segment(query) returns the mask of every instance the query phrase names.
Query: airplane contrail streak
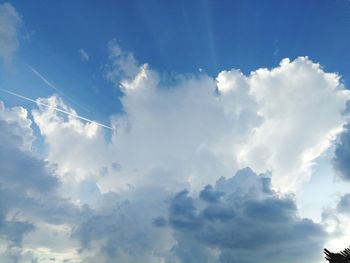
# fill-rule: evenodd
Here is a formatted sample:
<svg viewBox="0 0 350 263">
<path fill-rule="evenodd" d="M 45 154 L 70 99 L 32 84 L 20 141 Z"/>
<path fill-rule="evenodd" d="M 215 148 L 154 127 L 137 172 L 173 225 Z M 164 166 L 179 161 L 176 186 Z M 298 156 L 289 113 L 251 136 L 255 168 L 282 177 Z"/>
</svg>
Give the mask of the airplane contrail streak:
<svg viewBox="0 0 350 263">
<path fill-rule="evenodd" d="M 93 123 L 97 125 L 107 129 L 114 130 L 112 127 L 108 126 L 92 120 L 86 118 L 73 113 L 71 113 L 62 109 L 55 107 L 49 105 L 35 100 L 24 96 L 10 91 L 2 88 L 0 88 L 0 91 L 2 91 L 6 93 L 17 97 L 34 103 L 41 105 L 54 110 L 74 117 L 88 122 Z"/>
<path fill-rule="evenodd" d="M 45 83 L 50 87 L 62 95 L 64 93 L 53 84 L 49 81 L 42 75 L 39 72 L 29 65 L 27 65 L 31 71 Z"/>
<path fill-rule="evenodd" d="M 53 89 L 61 95 L 65 97 L 74 104 L 81 108 L 82 109 L 87 112 L 90 112 L 87 108 L 83 106 L 71 98 L 66 94 L 62 93 L 64 92 L 62 91 L 53 84 L 39 72 L 31 66 L 32 65 L 27 64 L 28 68 L 39 78 L 47 85 L 51 88 Z"/>
</svg>

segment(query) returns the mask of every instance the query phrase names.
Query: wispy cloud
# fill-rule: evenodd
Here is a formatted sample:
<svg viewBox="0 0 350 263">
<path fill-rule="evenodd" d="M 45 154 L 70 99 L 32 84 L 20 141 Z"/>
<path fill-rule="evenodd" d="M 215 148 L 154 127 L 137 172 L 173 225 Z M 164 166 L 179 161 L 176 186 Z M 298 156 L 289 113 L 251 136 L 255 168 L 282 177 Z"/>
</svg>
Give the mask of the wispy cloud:
<svg viewBox="0 0 350 263">
<path fill-rule="evenodd" d="M 18 32 L 20 27 L 22 23 L 22 19 L 20 15 L 12 5 L 8 3 L 3 3 L 5 4 L 0 4 L 0 40 L 1 38 L 0 45 L 0 58 L 2 58 L 6 64 L 10 63 L 13 54 L 19 46 L 18 36 Z"/>
<path fill-rule="evenodd" d="M 81 48 L 80 50 L 79 48 L 79 52 L 81 60 L 85 62 L 89 61 L 90 58 L 88 54 L 85 50 Z"/>
</svg>

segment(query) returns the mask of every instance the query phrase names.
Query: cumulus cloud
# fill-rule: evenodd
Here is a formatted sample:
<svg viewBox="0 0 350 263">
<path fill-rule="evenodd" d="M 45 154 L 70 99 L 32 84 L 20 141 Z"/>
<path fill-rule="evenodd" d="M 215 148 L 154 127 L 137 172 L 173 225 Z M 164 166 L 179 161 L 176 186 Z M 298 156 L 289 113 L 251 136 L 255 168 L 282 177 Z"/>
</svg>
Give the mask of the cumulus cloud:
<svg viewBox="0 0 350 263">
<path fill-rule="evenodd" d="M 314 63 L 304 56 L 291 62 L 285 58 L 278 67 L 271 69 L 259 69 L 246 76 L 238 70 L 222 71 L 215 79 L 205 74 L 191 75 L 178 75 L 171 86 L 161 79 L 157 71 L 151 69 L 147 64 L 139 65 L 130 52 L 122 50 L 115 40 L 109 43 L 110 61 L 110 79 L 118 83 L 124 94 L 120 99 L 125 113 L 112 117 L 112 124 L 116 131 L 112 136 L 111 141 L 105 141 L 102 130 L 92 125 L 86 125 L 73 118 L 64 119 L 48 109 L 42 109 L 34 112 L 34 118 L 50 148 L 49 160 L 56 163 L 67 172 L 74 166 L 73 170 L 84 178 L 89 174 L 100 175 L 104 170 L 106 176 L 100 178 L 98 182 L 102 192 L 137 184 L 141 185 L 156 181 L 164 186 L 172 189 L 184 184 L 190 184 L 191 189 L 199 189 L 209 183 L 214 183 L 218 176 L 230 176 L 233 171 L 248 166 L 261 173 L 271 171 L 273 186 L 284 191 L 292 190 L 310 176 L 313 162 L 323 152 L 327 149 L 346 121 L 342 114 L 349 98 L 349 92 L 345 90 L 337 74 L 324 72 L 319 64 Z M 76 152 L 83 149 L 84 155 L 74 153 L 75 158 L 67 158 L 61 149 L 67 145 L 75 145 Z M 45 102 L 56 104 L 54 97 Z M 119 166 L 118 171 L 112 167 L 116 162 Z M 61 100 L 62 107 L 66 107 Z"/>
<path fill-rule="evenodd" d="M 47 158 L 49 162 L 57 165 L 57 173 L 62 183 L 67 185 L 66 192 L 69 196 L 74 195 L 77 200 L 81 198 L 85 199 L 89 199 L 93 198 L 94 192 L 82 192 L 79 188 L 90 185 L 92 188 L 96 183 L 97 179 L 104 176 L 109 170 L 115 171 L 114 167 L 115 161 L 111 163 L 110 153 L 110 146 L 105 139 L 103 131 L 96 123 L 84 123 L 72 116 L 68 116 L 65 114 L 60 114 L 49 108 L 39 106 L 39 109 L 33 111 L 33 117 L 40 130 L 41 134 L 45 140 L 48 154 Z M 65 105 L 61 98 L 54 96 L 47 99 L 42 99 L 39 101 L 56 108 L 60 108 L 73 114 L 77 114 L 74 110 Z M 94 178 L 93 182 L 88 180 Z M 93 196 L 89 197 L 89 193 Z"/>
<path fill-rule="evenodd" d="M 1 38 L 0 45 L 0 56 L 6 63 L 10 62 L 13 54 L 19 45 L 18 36 L 18 32 L 19 28 L 22 23 L 22 18 L 15 9 L 10 3 L 4 3 L 0 5 L 0 40 Z"/>
<path fill-rule="evenodd" d="M 292 62 L 286 59 L 281 62 L 280 66 L 272 70 L 260 69 L 251 74 L 249 80 L 251 89 L 259 105 L 258 113 L 264 118 L 264 123 L 255 129 L 253 137 L 242 150 L 241 155 L 243 161 L 255 170 L 262 172 L 267 169 L 281 176 L 273 179 L 275 184 L 285 187 L 297 183 L 310 173 L 310 167 L 315 159 L 328 148 L 338 133 L 342 130 L 342 126 L 345 122 L 345 117 L 341 114 L 345 108 L 349 97 L 349 92 L 344 89 L 337 74 L 324 72 L 319 64 L 313 63 L 306 57 L 301 57 Z"/>
<path fill-rule="evenodd" d="M 215 81 L 207 75 L 187 76 L 178 76 L 177 85 L 170 87 L 161 82 L 157 73 L 145 65 L 141 66 L 135 78 L 122 82 L 124 94 L 121 100 L 126 114 L 115 122 L 120 131 L 118 136 L 114 136 L 117 148 L 125 148 L 124 155 L 133 149 L 133 160 L 137 166 L 146 159 L 148 165 L 167 166 L 187 169 L 176 174 L 186 174 L 193 185 L 211 181 L 214 174 L 228 175 L 239 168 L 249 166 L 260 172 L 273 171 L 273 185 L 285 191 L 292 189 L 308 178 L 314 160 L 329 147 L 331 142 L 342 129 L 345 119 L 342 114 L 350 93 L 344 89 L 337 74 L 325 73 L 320 66 L 306 58 L 302 57 L 293 61 L 283 60 L 279 66 L 273 69 L 260 69 L 247 76 L 236 70 L 224 71 L 219 74 Z M 142 161 L 138 161 L 138 154 L 142 154 Z M 168 164 L 171 159 L 178 164 Z M 190 168 L 188 160 L 193 160 Z M 142 153 L 143 149 L 148 152 Z"/>
<path fill-rule="evenodd" d="M 47 153 L 44 160 L 36 158 L 39 171 L 33 171 L 34 187 L 27 180 L 15 189 L 30 189 L 30 193 L 39 191 L 35 186 L 49 189 L 46 196 L 38 199 L 26 196 L 18 201 L 20 211 L 26 211 L 24 204 L 31 208 L 30 218 L 35 230 L 28 228 L 19 239 L 36 240 L 30 233 L 44 233 L 46 229 L 60 227 L 64 242 L 74 241 L 71 247 L 81 247 L 76 253 L 66 253 L 64 257 L 75 258 L 88 262 L 167 262 L 254 262 L 258 259 L 263 262 L 298 262 L 302 259 L 317 260 L 325 235 L 321 226 L 299 216 L 293 197 L 280 193 L 293 190 L 310 176 L 313 161 L 327 149 L 346 121 L 343 113 L 350 95 L 343 86 L 338 75 L 324 72 L 320 65 L 303 56 L 293 61 L 283 60 L 277 68 L 257 70 L 248 75 L 234 69 L 221 72 L 214 78 L 203 73 L 176 76 L 169 82 L 146 64 L 140 65 L 130 52 L 122 50 L 115 40 L 109 43 L 109 63 L 107 67 L 107 78 L 114 82 L 124 93 L 120 99 L 124 111 L 111 117 L 112 131 L 107 131 L 93 123 L 85 123 L 78 119 L 39 105 L 32 113 L 34 121 L 38 127 Z M 24 114 L 19 135 L 25 134 L 25 138 L 16 140 L 17 151 L 28 151 L 32 159 L 31 144 L 33 136 L 29 121 L 22 109 L 8 110 L 5 116 Z M 39 101 L 75 114 L 75 110 L 67 106 L 61 98 L 53 96 Z M 255 171 L 269 176 L 258 176 L 249 169 L 241 170 L 231 179 L 231 175 L 244 167 L 250 167 Z M 54 254 L 57 244 L 48 244 L 46 254 Z M 16 128 L 11 128 L 4 136 L 17 138 Z M 8 184 L 15 183 L 3 176 L 2 180 Z"/>
<path fill-rule="evenodd" d="M 197 197 L 191 197 L 186 190 L 179 193 L 170 201 L 168 223 L 174 230 L 177 243 L 174 249 L 181 262 L 269 262 L 315 262 L 320 259 L 323 242 L 325 234 L 321 226 L 308 219 L 299 217 L 295 203 L 291 196 L 280 196 L 272 190 L 269 178 L 262 175 L 258 176 L 248 168 L 236 172 L 238 173 L 229 179 L 221 178 L 210 188 L 212 193 L 220 193 L 221 198 L 214 203 L 210 200 L 203 200 Z M 207 191 L 209 186 L 203 190 Z"/>
<path fill-rule="evenodd" d="M 0 207 L 0 238 L 7 243 L 8 247 L 20 247 L 24 235 L 35 228 L 28 220 L 19 220 L 14 216 L 9 217 L 9 213 L 15 209 L 17 201 L 23 195 L 23 191 L 28 191 L 35 193 L 49 191 L 55 183 L 55 178 L 48 176 L 48 172 L 44 162 L 34 157 L 30 152 L 33 136 L 30 127 L 30 120 L 27 119 L 27 111 L 22 108 L 5 109 L 4 103 L 0 102 L 0 127 L 1 131 L 0 138 L 0 167 L 2 167 L 0 181 L 0 194 L 1 198 Z"/>
<path fill-rule="evenodd" d="M 35 238 L 28 242 L 28 237 L 35 237 L 38 233 L 44 224 L 52 225 L 71 224 L 74 218 L 78 218 L 79 210 L 76 206 L 58 196 L 59 181 L 55 173 L 55 167 L 39 157 L 33 150 L 32 144 L 34 139 L 33 132 L 31 128 L 31 122 L 28 118 L 26 110 L 20 107 L 6 108 L 2 102 L 0 102 L 0 165 L 1 169 L 0 184 L 0 247 L 1 254 L 0 258 L 1 262 L 29 262 L 35 258 L 32 253 L 28 253 L 28 247 L 39 245 Z M 46 246 L 49 242 L 45 243 L 41 243 L 41 247 Z M 54 231 L 48 229 L 47 234 Z"/>
<path fill-rule="evenodd" d="M 73 233 L 73 237 L 77 238 L 81 243 L 82 247 L 82 257 L 85 262 L 113 262 L 117 261 L 124 262 L 145 262 L 149 263 L 158 262 L 163 262 L 167 258 L 171 259 L 171 248 L 174 244 L 170 229 L 156 228 L 152 223 L 156 214 L 165 214 L 166 210 L 165 201 L 166 194 L 160 188 L 150 188 L 127 192 L 122 194 L 110 193 L 102 194 L 94 208 L 87 211 L 82 217 L 81 221 Z"/>
</svg>

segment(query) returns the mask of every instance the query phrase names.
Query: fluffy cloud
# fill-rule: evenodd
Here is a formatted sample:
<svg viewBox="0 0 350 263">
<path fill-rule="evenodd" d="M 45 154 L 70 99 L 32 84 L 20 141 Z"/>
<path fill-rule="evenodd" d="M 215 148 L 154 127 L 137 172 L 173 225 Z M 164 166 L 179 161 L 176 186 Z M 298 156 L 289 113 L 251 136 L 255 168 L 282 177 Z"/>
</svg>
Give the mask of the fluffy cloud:
<svg viewBox="0 0 350 263">
<path fill-rule="evenodd" d="M 118 163 L 114 159 L 112 155 L 111 146 L 105 138 L 103 131 L 99 126 L 94 123 L 89 123 L 85 124 L 75 118 L 62 114 L 58 114 L 55 110 L 45 107 L 39 107 L 39 109 L 33 111 L 33 117 L 35 122 L 38 126 L 43 137 L 47 148 L 47 160 L 51 163 L 56 165 L 56 172 L 59 177 L 64 190 L 61 194 L 67 198 L 74 200 L 83 204 L 91 204 L 96 201 L 100 193 L 100 190 L 97 185 L 98 180 L 110 176 L 115 176 L 119 169 Z M 60 98 L 54 96 L 47 99 L 41 99 L 41 102 L 51 106 L 61 108 L 69 112 L 76 114 L 74 110 L 66 106 Z"/>
<path fill-rule="evenodd" d="M 7 109 L 1 101 L 0 103 L 0 127 L 1 131 L 0 138 L 0 167 L 2 167 L 0 181 L 0 194 L 1 198 L 0 207 L 0 240 L 6 244 L 9 248 L 14 247 L 20 247 L 24 234 L 34 229 L 34 225 L 27 220 L 18 219 L 17 216 L 11 214 L 17 207 L 24 195 L 49 191 L 56 183 L 54 178 L 49 176 L 49 173 L 44 162 L 36 158 L 31 154 L 30 150 L 33 138 L 32 131 L 30 127 L 31 123 L 27 118 L 27 111 L 22 108 Z"/>
<path fill-rule="evenodd" d="M 57 229 L 52 230 L 54 226 L 69 224 L 73 224 L 72 220 L 78 219 L 79 210 L 76 206 L 58 196 L 59 182 L 55 174 L 55 167 L 39 157 L 32 149 L 32 145 L 34 138 L 33 132 L 31 128 L 31 122 L 28 118 L 26 110 L 20 107 L 6 108 L 2 102 L 0 102 L 0 165 L 1 169 L 0 184 L 0 258 L 1 262 L 30 262 L 35 259 L 35 254 L 28 252 L 28 248 L 35 247 L 35 248 L 48 246 L 51 242 L 38 242 L 37 237 L 42 234 L 41 230 L 44 225 L 51 226 L 46 232 L 46 236 L 54 232 L 58 233 Z"/>
<path fill-rule="evenodd" d="M 299 216 L 293 197 L 280 193 L 294 189 L 310 175 L 313 161 L 327 149 L 346 121 L 343 113 L 349 94 L 341 83 L 338 75 L 324 72 L 320 66 L 304 57 L 292 61 L 284 60 L 274 69 L 260 69 L 247 76 L 237 70 L 221 71 L 215 79 L 203 73 L 196 75 L 178 75 L 169 81 L 146 64 L 140 65 L 131 53 L 123 50 L 113 40 L 109 45 L 110 54 L 107 75 L 123 92 L 121 99 L 123 113 L 110 117 L 114 131 L 105 131 L 94 123 L 85 123 L 71 116 L 65 116 L 51 108 L 39 106 L 31 113 L 43 139 L 47 154 L 44 161 L 30 152 L 33 136 L 29 121 L 23 109 L 4 110 L 3 118 L 9 128 L 0 138 L 5 143 L 13 136 L 18 158 L 3 159 L 9 163 L 14 160 L 30 162 L 36 160 L 31 167 L 32 181 L 11 180 L 20 174 L 9 177 L 3 176 L 1 180 L 17 192 L 21 189 L 23 193 L 16 203 L 24 222 L 33 225 L 23 225 L 19 236 L 34 255 L 52 255 L 61 260 L 71 258 L 85 262 L 197 262 L 254 262 L 258 259 L 263 262 L 312 260 L 318 258 L 325 235 L 320 225 Z M 56 231 L 71 248 L 81 248 L 74 252 L 68 252 L 66 245 L 52 243 L 45 246 L 47 250 L 38 254 L 37 246 L 43 242 L 37 237 L 48 229 Z M 58 96 L 39 100 L 48 105 L 74 113 Z M 270 177 L 258 176 L 249 169 L 243 170 L 231 178 L 232 173 L 248 166 L 259 173 L 269 172 Z M 21 128 L 11 124 L 12 115 L 16 116 Z M 56 246 L 66 252 L 58 256 Z M 10 211 L 4 210 L 5 220 Z M 29 160 L 21 157 L 24 151 Z M 43 197 L 38 194 L 39 190 L 44 192 Z"/>
<path fill-rule="evenodd" d="M 322 223 L 324 228 L 327 232 L 329 237 L 323 246 L 333 252 L 338 252 L 344 249 L 348 245 L 350 232 L 350 216 L 349 212 L 350 204 L 350 194 L 345 194 L 338 197 L 335 203 L 332 204 L 325 207 L 322 213 Z"/>
<path fill-rule="evenodd" d="M 251 89 L 259 105 L 258 112 L 264 119 L 263 124 L 256 128 L 252 138 L 243 149 L 241 153 L 244 162 L 255 170 L 262 172 L 267 169 L 281 176 L 273 178 L 275 184 L 285 187 L 297 184 L 310 173 L 310 167 L 312 163 L 323 151 L 327 149 L 334 138 L 342 129 L 345 119 L 342 113 L 349 98 L 349 93 L 342 85 L 337 74 L 325 73 L 319 65 L 311 62 L 308 58 L 302 57 L 292 62 L 286 59 L 281 62 L 280 66 L 272 70 L 260 69 L 250 75 L 249 81 Z"/>
<path fill-rule="evenodd" d="M 0 4 L 0 40 L 1 38 L 0 47 L 0 56 L 6 63 L 10 62 L 12 55 L 19 45 L 18 38 L 18 31 L 20 26 L 22 22 L 21 16 L 20 16 L 12 5 L 8 3 Z"/>
<path fill-rule="evenodd" d="M 77 238 L 81 243 L 82 247 L 82 257 L 85 262 L 116 262 L 144 262 L 148 263 L 159 262 L 164 262 L 165 258 L 171 260 L 172 256 L 171 248 L 175 244 L 170 229 L 158 228 L 152 223 L 156 215 L 166 213 L 165 199 L 167 195 L 162 189 L 156 188 L 149 188 L 127 192 L 122 194 L 108 193 L 101 195 L 94 208 L 86 211 L 82 216 L 77 228 L 73 231 L 73 237 Z"/>
<path fill-rule="evenodd" d="M 112 117 L 112 124 L 115 128 L 110 141 L 106 141 L 101 129 L 92 124 L 84 124 L 72 118 L 64 119 L 51 110 L 43 108 L 34 112 L 34 118 L 50 149 L 48 158 L 67 174 L 71 171 L 80 178 L 86 178 L 92 175 L 99 177 L 98 182 L 101 191 L 115 190 L 129 186 L 144 185 L 155 182 L 169 189 L 176 190 L 188 183 L 192 190 L 197 190 L 209 183 L 214 183 L 219 176 L 229 176 L 240 168 L 248 166 L 261 173 L 271 171 L 273 186 L 283 191 L 292 190 L 310 176 L 312 163 L 323 152 L 327 149 L 346 121 L 343 113 L 350 93 L 343 87 L 337 74 L 325 73 L 319 65 L 304 57 L 299 58 L 291 62 L 285 58 L 278 67 L 271 69 L 259 69 L 246 76 L 237 70 L 223 71 L 214 79 L 204 74 L 194 75 L 178 75 L 171 86 L 146 64 L 139 65 L 131 53 L 123 50 L 113 40 L 109 45 L 111 63 L 107 75 L 120 86 L 124 94 L 120 99 L 125 113 Z M 51 105 L 59 105 L 70 111 L 62 101 L 54 97 L 45 101 Z M 64 151 L 66 145 L 74 145 L 72 153 Z"/>
<path fill-rule="evenodd" d="M 248 263 L 257 261 L 262 262 L 312 262 L 320 259 L 323 242 L 325 235 L 321 226 L 308 219 L 300 218 L 297 213 L 296 205 L 291 196 L 280 196 L 272 190 L 269 178 L 262 175 L 258 176 L 248 168 L 238 172 L 234 177 L 226 179 L 221 177 L 214 186 L 206 186 L 199 198 L 190 197 L 187 191 L 183 191 L 174 196 L 170 203 L 168 223 L 174 230 L 177 243 L 174 249 L 181 262 L 244 262 Z M 203 198 L 203 193 L 210 191 L 210 196 L 216 196 L 215 200 Z"/>
<path fill-rule="evenodd" d="M 281 62 L 280 66 L 271 70 L 261 68 L 247 76 L 236 70 L 224 71 L 219 74 L 215 81 L 207 75 L 191 76 L 178 76 L 176 85 L 169 87 L 161 82 L 157 72 L 149 69 L 147 65 L 142 65 L 139 72 L 134 79 L 121 82 L 124 95 L 121 99 L 126 114 L 115 122 L 115 126 L 119 128 L 119 133 L 114 138 L 116 149 L 123 149 L 123 155 L 120 159 L 132 152 L 133 158 L 128 157 L 134 167 L 138 167 L 145 162 L 147 166 L 166 167 L 178 170 L 177 175 L 185 175 L 185 179 L 195 187 L 215 180 L 218 174 L 229 176 L 232 171 L 249 166 L 260 172 L 271 171 L 273 175 L 273 185 L 284 191 L 291 190 L 309 177 L 314 160 L 329 147 L 331 142 L 340 131 L 346 120 L 342 114 L 350 93 L 344 89 L 337 74 L 325 73 L 320 66 L 307 58 L 301 57 L 292 62 L 286 59 Z M 142 172 L 152 168 L 143 167 Z"/>
</svg>

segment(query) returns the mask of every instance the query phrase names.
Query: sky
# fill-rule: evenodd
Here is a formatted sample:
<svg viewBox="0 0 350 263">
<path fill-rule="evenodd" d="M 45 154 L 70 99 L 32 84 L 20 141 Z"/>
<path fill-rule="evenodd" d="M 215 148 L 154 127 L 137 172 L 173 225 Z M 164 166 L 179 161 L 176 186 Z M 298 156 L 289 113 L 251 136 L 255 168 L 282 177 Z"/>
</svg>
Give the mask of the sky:
<svg viewBox="0 0 350 263">
<path fill-rule="evenodd" d="M 345 0 L 275 1 L 242 0 L 144 1 L 14 1 L 0 1 L 0 261 L 5 263 L 50 262 L 81 263 L 99 262 L 104 263 L 227 263 L 324 262 L 323 247 L 336 252 L 350 245 L 350 83 L 350 2 Z"/>
</svg>

